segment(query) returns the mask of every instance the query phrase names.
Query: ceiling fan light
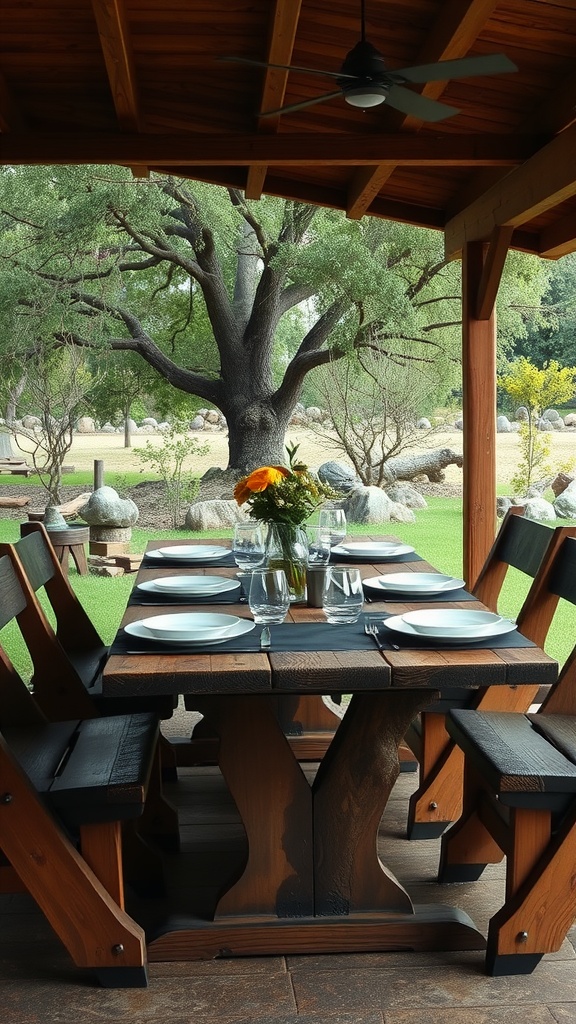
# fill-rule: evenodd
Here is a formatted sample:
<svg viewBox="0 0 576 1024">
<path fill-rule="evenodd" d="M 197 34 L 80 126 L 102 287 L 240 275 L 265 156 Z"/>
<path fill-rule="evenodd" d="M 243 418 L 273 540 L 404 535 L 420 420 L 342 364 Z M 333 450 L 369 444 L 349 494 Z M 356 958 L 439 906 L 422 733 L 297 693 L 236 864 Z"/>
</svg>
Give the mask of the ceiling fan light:
<svg viewBox="0 0 576 1024">
<path fill-rule="evenodd" d="M 345 95 L 346 102 L 355 107 L 365 109 L 377 106 L 381 104 L 385 101 L 387 94 L 387 89 L 375 85 L 370 85 L 351 88 L 346 88 Z"/>
</svg>

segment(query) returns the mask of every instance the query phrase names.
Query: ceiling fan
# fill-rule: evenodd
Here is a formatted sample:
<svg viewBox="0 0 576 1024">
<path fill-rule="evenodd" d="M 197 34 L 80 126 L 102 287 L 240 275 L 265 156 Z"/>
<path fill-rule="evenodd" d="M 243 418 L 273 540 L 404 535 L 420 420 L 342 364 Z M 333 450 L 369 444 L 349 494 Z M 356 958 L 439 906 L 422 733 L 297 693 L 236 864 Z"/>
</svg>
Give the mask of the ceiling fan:
<svg viewBox="0 0 576 1024">
<path fill-rule="evenodd" d="M 225 57 L 220 59 L 255 66 L 323 76 L 336 79 L 338 90 L 307 100 L 260 113 L 260 117 L 270 117 L 292 112 L 342 96 L 351 105 L 364 110 L 385 103 L 403 113 L 428 122 L 436 122 L 457 114 L 458 109 L 431 99 L 409 89 L 405 85 L 484 75 L 491 75 L 517 71 L 517 67 L 504 55 L 498 54 L 449 60 L 391 71 L 387 70 L 384 57 L 366 38 L 365 0 L 360 0 L 361 39 L 347 55 L 339 71 L 331 72 L 303 67 L 269 63 L 238 57 Z"/>
</svg>

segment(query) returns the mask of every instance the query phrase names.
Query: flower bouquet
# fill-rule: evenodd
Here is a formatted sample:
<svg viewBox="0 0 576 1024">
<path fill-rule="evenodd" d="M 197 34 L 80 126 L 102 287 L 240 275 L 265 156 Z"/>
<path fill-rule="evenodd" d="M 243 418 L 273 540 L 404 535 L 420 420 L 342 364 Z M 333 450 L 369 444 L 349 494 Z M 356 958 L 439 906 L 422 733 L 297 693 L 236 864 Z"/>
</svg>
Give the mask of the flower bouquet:
<svg viewBox="0 0 576 1024">
<path fill-rule="evenodd" d="M 234 497 L 239 505 L 247 504 L 249 516 L 268 525 L 267 549 L 267 564 L 272 568 L 284 568 L 293 601 L 303 600 L 305 593 L 308 546 L 303 524 L 309 517 L 326 499 L 337 497 L 336 492 L 322 484 L 312 475 L 305 464 L 297 460 L 298 445 L 287 446 L 288 466 L 263 466 L 239 480 L 234 490 Z"/>
</svg>

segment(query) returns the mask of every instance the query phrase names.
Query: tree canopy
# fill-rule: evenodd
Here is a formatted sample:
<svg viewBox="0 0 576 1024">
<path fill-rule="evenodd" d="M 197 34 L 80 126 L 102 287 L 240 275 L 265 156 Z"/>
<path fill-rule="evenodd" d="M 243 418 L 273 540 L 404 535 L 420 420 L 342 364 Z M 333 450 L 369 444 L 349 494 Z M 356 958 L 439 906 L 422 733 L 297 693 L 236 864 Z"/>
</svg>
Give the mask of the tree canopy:
<svg viewBox="0 0 576 1024">
<path fill-rule="evenodd" d="M 439 399 L 460 382 L 460 265 L 444 262 L 441 234 L 379 220 L 348 221 L 338 212 L 271 198 L 249 203 L 240 192 L 162 176 L 134 180 L 128 171 L 117 167 L 2 168 L 0 175 L 0 252 L 4 269 L 0 279 L 0 355 L 7 379 L 16 379 L 30 353 L 40 345 L 74 344 L 92 355 L 111 351 L 135 354 L 169 385 L 220 409 L 228 421 L 230 467 L 243 472 L 263 463 L 282 461 L 285 429 L 309 373 L 356 350 L 367 349 L 399 366 L 408 365 L 434 376 Z M 499 295 L 499 337 L 504 351 L 526 332 L 525 305 L 537 305 L 548 281 L 548 266 L 534 258 L 511 252 Z"/>
</svg>

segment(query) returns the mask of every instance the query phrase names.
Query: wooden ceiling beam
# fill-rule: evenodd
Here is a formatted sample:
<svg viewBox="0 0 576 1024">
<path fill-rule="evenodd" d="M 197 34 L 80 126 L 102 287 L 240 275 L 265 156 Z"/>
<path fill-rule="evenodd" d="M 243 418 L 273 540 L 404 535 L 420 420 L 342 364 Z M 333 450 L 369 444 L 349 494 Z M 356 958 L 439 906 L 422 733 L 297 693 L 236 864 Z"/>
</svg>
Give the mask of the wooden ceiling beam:
<svg viewBox="0 0 576 1024">
<path fill-rule="evenodd" d="M 92 0 L 92 6 L 105 62 L 114 105 L 120 127 L 126 132 L 136 132 L 142 129 L 135 72 L 134 68 L 128 27 L 123 0 Z"/>
<path fill-rule="evenodd" d="M 548 228 L 541 232 L 539 242 L 539 255 L 545 258 L 556 259 L 576 251 L 576 211 L 567 216 L 564 216 Z"/>
<path fill-rule="evenodd" d="M 496 5 L 497 0 L 450 0 L 441 6 L 441 13 L 428 34 L 425 42 L 414 61 L 415 65 L 462 57 L 467 54 Z M 360 219 L 368 210 L 375 197 L 394 171 L 395 166 L 387 164 L 374 167 L 363 167 L 354 177 L 349 188 L 347 214 L 350 219 Z M 417 91 L 429 98 L 438 99 L 446 87 L 446 82 L 429 82 Z M 407 115 L 398 117 L 398 130 L 417 129 L 422 125 L 421 121 Z"/>
<path fill-rule="evenodd" d="M 0 132 L 3 133 L 14 131 L 25 131 L 28 126 L 13 100 L 12 94 L 4 75 L 0 71 Z"/>
<path fill-rule="evenodd" d="M 576 194 L 576 123 L 555 138 L 519 167 L 510 173 L 448 222 L 445 229 L 445 250 L 448 258 L 452 258 L 461 252 L 467 241 L 488 241 L 495 227 L 517 227 L 553 208 Z"/>
<path fill-rule="evenodd" d="M 276 0 L 272 20 L 266 58 L 267 63 L 287 65 L 291 63 L 302 0 Z M 283 105 L 288 79 L 288 72 L 274 68 L 268 68 L 265 73 L 260 109 L 262 111 L 277 109 Z M 267 164 L 253 164 L 248 171 L 245 190 L 246 198 L 257 200 L 261 198 L 267 170 Z M 269 118 L 258 117 L 257 130 L 264 134 L 276 134 L 281 119 L 277 116 Z"/>
<path fill-rule="evenodd" d="M 247 166 L 264 163 L 277 166 L 350 166 L 382 162 L 411 167 L 472 167 L 495 166 L 514 167 L 535 154 L 545 141 L 541 136 L 465 135 L 326 135 L 297 134 L 270 136 L 249 135 L 121 134 L 11 134 L 0 137 L 0 164 L 79 164 L 94 163 L 151 164 L 175 167 L 188 164 L 195 165 Z"/>
</svg>

